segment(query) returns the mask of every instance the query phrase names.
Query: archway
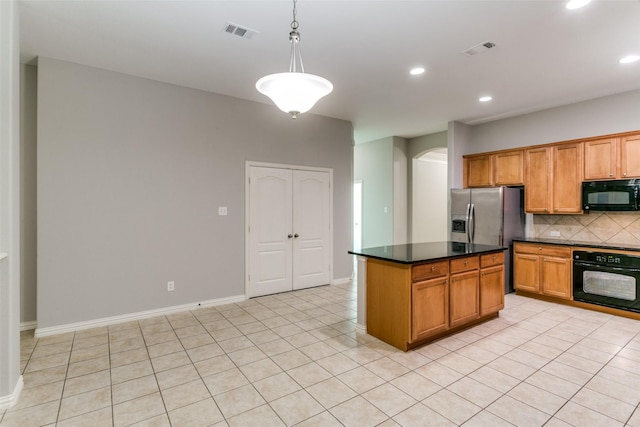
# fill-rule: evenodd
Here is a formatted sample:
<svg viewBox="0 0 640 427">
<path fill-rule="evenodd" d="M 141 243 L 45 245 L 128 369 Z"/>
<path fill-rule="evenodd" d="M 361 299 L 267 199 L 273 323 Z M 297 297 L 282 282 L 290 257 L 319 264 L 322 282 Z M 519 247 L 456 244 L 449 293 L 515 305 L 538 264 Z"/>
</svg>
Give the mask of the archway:
<svg viewBox="0 0 640 427">
<path fill-rule="evenodd" d="M 413 158 L 412 195 L 412 243 L 442 241 L 448 240 L 447 213 L 448 194 L 447 179 L 447 148 L 437 148 L 423 153 Z"/>
</svg>

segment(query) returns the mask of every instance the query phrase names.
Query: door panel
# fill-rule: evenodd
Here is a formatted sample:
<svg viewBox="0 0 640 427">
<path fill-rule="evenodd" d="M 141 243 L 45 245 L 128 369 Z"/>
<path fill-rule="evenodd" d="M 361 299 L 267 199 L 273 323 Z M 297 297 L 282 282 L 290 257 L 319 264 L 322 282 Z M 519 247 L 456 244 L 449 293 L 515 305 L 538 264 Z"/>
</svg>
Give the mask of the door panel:
<svg viewBox="0 0 640 427">
<path fill-rule="evenodd" d="M 450 240 L 456 242 L 461 242 L 466 243 L 468 240 L 467 232 L 469 225 L 467 222 L 467 217 L 468 207 L 470 203 L 471 193 L 470 189 L 452 189 L 450 193 L 450 214 L 451 216 L 449 226 L 448 224 L 449 230 Z M 460 221 L 464 221 L 464 232 L 452 232 L 452 224 L 454 220 Z"/>
<path fill-rule="evenodd" d="M 502 228 L 503 220 L 503 202 L 502 198 L 503 192 L 503 188 L 488 188 L 486 189 L 474 189 L 471 194 L 471 202 L 473 205 L 474 214 L 473 225 L 473 243 L 493 245 L 501 245 L 503 232 Z"/>
<path fill-rule="evenodd" d="M 330 283 L 330 211 L 331 207 L 330 194 L 330 182 L 329 173 L 325 172 L 294 170 L 293 175 L 293 230 L 294 234 L 293 249 L 293 289 L 301 289 Z"/>
<path fill-rule="evenodd" d="M 250 167 L 250 174 L 250 255 L 250 282 L 249 297 L 253 297 L 292 290 L 292 245 L 293 239 L 287 236 L 291 234 L 292 212 L 291 204 L 292 196 L 291 170 L 270 168 Z"/>
</svg>

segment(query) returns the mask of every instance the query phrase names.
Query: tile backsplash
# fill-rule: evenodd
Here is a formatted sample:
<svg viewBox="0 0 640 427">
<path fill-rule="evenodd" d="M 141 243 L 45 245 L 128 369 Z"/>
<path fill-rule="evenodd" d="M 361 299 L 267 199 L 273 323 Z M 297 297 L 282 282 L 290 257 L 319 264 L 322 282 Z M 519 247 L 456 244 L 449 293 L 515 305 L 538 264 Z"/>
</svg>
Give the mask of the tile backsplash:
<svg viewBox="0 0 640 427">
<path fill-rule="evenodd" d="M 627 245 L 640 245 L 640 212 L 591 212 L 583 215 L 532 215 L 532 223 L 528 224 L 528 237 L 559 239 L 597 243 L 603 243 Z"/>
</svg>

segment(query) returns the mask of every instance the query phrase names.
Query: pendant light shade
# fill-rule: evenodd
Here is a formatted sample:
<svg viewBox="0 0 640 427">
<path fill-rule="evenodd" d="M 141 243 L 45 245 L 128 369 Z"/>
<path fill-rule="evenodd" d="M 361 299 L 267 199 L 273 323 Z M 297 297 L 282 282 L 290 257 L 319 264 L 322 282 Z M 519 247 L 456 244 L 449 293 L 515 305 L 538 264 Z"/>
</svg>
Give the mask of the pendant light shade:
<svg viewBox="0 0 640 427">
<path fill-rule="evenodd" d="M 257 90 L 271 99 L 279 109 L 290 114 L 294 120 L 298 115 L 311 109 L 319 99 L 329 94 L 333 89 L 333 85 L 325 78 L 315 75 L 305 73 L 299 48 L 300 35 L 297 29 L 299 25 L 296 19 L 296 0 L 293 0 L 293 20 L 291 24 L 292 29 L 288 36 L 291 43 L 291 52 L 289 72 L 270 74 L 258 80 L 256 84 Z M 296 71 L 299 65 L 300 71 Z"/>
<path fill-rule="evenodd" d="M 333 86 L 327 79 L 314 75 L 301 72 L 286 72 L 268 75 L 260 79 L 256 84 L 257 90 L 271 99 L 280 110 L 291 114 L 293 118 L 297 118 L 298 114 L 306 112 L 312 108 L 318 100 L 332 92 Z"/>
</svg>

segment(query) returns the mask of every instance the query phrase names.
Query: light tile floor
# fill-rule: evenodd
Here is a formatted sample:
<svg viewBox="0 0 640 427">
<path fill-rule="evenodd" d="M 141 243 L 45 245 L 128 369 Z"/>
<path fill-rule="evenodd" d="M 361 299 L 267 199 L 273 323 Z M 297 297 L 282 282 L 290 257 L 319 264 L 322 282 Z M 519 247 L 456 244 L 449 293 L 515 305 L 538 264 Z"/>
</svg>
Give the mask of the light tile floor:
<svg viewBox="0 0 640 427">
<path fill-rule="evenodd" d="M 243 302 L 37 339 L 30 332 L 22 335 L 22 364 L 25 387 L 16 406 L 0 414 L 0 426 L 224 426 L 400 426 L 624 426 L 640 427 L 640 322 L 507 294 L 501 317 L 405 354 L 355 329 L 356 303 L 354 284 L 316 288 L 254 299 Z"/>
</svg>

